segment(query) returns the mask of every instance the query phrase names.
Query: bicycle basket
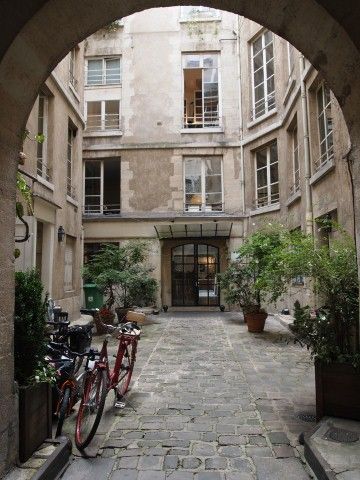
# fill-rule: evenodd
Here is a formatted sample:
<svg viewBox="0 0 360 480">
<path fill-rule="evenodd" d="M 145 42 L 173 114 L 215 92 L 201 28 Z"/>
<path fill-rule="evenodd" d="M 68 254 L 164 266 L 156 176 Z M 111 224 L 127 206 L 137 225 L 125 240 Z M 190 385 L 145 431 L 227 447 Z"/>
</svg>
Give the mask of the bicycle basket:
<svg viewBox="0 0 360 480">
<path fill-rule="evenodd" d="M 85 326 L 75 326 L 69 327 L 67 334 L 69 347 L 71 350 L 79 353 L 83 353 L 90 347 L 92 338 L 92 328 L 89 324 Z"/>
</svg>

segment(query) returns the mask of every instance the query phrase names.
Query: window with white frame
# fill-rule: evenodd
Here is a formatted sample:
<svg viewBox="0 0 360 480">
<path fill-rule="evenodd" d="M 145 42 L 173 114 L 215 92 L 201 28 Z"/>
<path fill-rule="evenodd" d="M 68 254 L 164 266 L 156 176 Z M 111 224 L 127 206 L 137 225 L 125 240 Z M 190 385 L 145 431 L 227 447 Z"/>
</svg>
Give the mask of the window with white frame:
<svg viewBox="0 0 360 480">
<path fill-rule="evenodd" d="M 103 100 L 101 101 L 90 101 L 86 102 L 87 117 L 86 128 L 87 132 L 96 131 L 103 131 L 120 130 L 120 100 Z"/>
<path fill-rule="evenodd" d="M 277 142 L 273 142 L 272 144 L 256 152 L 256 156 L 255 160 L 256 166 L 256 208 L 260 208 L 265 206 L 269 206 L 273 204 L 277 204 L 279 201 L 279 187 L 278 164 Z"/>
<path fill-rule="evenodd" d="M 291 133 L 292 133 L 292 148 L 293 170 L 293 185 L 291 190 L 291 194 L 293 194 L 300 190 L 300 176 L 299 153 L 299 149 L 298 134 L 297 125 L 295 125 Z"/>
<path fill-rule="evenodd" d="M 269 31 L 265 31 L 251 43 L 252 64 L 253 80 L 253 101 L 252 120 L 257 119 L 275 108 L 275 88 L 274 65 L 273 38 L 273 33 Z"/>
<path fill-rule="evenodd" d="M 203 211 L 207 212 L 223 210 L 222 162 L 222 158 L 218 156 L 206 156 L 202 157 L 185 157 L 184 162 L 184 179 L 185 201 L 185 211 L 192 212 L 196 212 Z"/>
<path fill-rule="evenodd" d="M 220 125 L 220 111 L 219 90 L 219 55 L 215 53 L 206 54 L 183 54 L 183 61 L 184 93 L 184 128 L 194 128 L 217 127 Z"/>
<path fill-rule="evenodd" d="M 67 195 L 73 198 L 75 194 L 72 186 L 73 164 L 73 160 L 74 140 L 76 132 L 72 125 L 71 126 L 70 121 L 68 125 L 67 146 L 67 177 L 66 181 L 67 189 Z"/>
<path fill-rule="evenodd" d="M 76 90 L 78 85 L 78 81 L 76 77 L 76 70 L 77 54 L 77 50 L 78 49 L 74 48 L 70 51 L 69 60 L 69 81 L 72 86 Z"/>
<path fill-rule="evenodd" d="M 109 57 L 107 58 L 96 58 L 87 60 L 87 67 L 86 84 L 87 86 L 104 85 L 115 85 L 121 83 L 121 72 L 120 57 Z"/>
<path fill-rule="evenodd" d="M 319 133 L 320 155 L 319 159 L 315 163 L 315 169 L 318 170 L 326 163 L 332 159 L 334 155 L 333 144 L 333 125 L 331 109 L 331 104 L 330 91 L 323 81 L 317 91 L 317 105 L 318 127 Z"/>
<path fill-rule="evenodd" d="M 108 158 L 101 160 L 86 160 L 84 169 L 85 179 L 84 214 L 120 214 L 120 158 Z"/>
<path fill-rule="evenodd" d="M 191 20 L 198 19 L 214 19 L 219 18 L 220 14 L 219 10 L 208 7 L 202 6 L 181 6 L 181 18 L 186 20 L 187 19 Z"/>
<path fill-rule="evenodd" d="M 48 140 L 48 98 L 44 93 L 40 93 L 38 100 L 38 119 L 37 134 L 43 136 L 43 141 L 37 143 L 37 174 L 48 181 L 50 180 L 50 170 L 48 164 L 47 154 Z"/>
</svg>

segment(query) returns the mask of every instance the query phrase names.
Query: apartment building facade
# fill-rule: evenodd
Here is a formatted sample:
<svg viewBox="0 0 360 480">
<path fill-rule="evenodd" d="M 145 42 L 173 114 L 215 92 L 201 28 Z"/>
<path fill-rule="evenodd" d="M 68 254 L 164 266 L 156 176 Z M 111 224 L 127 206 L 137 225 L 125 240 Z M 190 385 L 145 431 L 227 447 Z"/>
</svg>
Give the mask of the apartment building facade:
<svg viewBox="0 0 360 480">
<path fill-rule="evenodd" d="M 102 243 L 116 243 L 135 238 L 147 239 L 151 244 L 151 262 L 160 285 L 158 303 L 176 307 L 216 307 L 225 302 L 217 281 L 218 273 L 224 270 L 245 237 L 264 223 L 279 222 L 308 232 L 317 230 L 314 220 L 323 217 L 335 218 L 352 234 L 353 222 L 351 182 L 345 158 L 349 148 L 348 134 L 339 106 L 319 74 L 290 44 L 253 22 L 230 13 L 203 7 L 175 7 L 144 11 L 126 18 L 109 28 L 99 31 L 84 42 L 85 74 L 84 98 L 86 125 L 83 144 L 83 214 L 85 259 L 100 248 Z M 293 283 L 296 295 L 305 295 L 302 278 Z"/>
<path fill-rule="evenodd" d="M 32 212 L 24 217 L 29 226 L 29 237 L 25 242 L 25 226 L 17 217 L 15 245 L 20 254 L 15 261 L 16 270 L 38 269 L 46 291 L 64 310 L 69 312 L 71 318 L 78 318 L 81 302 L 81 269 L 83 253 L 82 214 L 81 210 L 82 196 L 82 134 L 85 123 L 83 112 L 83 44 L 79 44 L 60 62 L 43 85 L 35 102 L 27 123 L 23 151 L 26 156 L 24 165 L 20 165 L 20 171 L 32 192 Z M 39 135 L 43 137 L 42 144 L 34 138 Z"/>
</svg>

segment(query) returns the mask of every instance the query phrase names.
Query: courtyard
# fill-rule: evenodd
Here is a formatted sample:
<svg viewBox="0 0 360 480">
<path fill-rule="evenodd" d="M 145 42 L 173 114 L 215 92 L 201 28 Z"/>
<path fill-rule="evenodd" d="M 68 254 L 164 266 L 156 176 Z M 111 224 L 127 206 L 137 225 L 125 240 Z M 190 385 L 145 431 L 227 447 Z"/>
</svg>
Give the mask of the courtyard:
<svg viewBox="0 0 360 480">
<path fill-rule="evenodd" d="M 238 480 L 269 479 L 304 480 L 310 478 L 302 460 L 302 449 L 298 440 L 299 434 L 308 430 L 315 424 L 302 421 L 298 414 L 314 414 L 315 397 L 313 364 L 307 350 L 294 343 L 292 334 L 275 317 L 269 316 L 263 334 L 249 334 L 241 314 L 236 312 L 220 313 L 172 312 L 151 317 L 144 327 L 126 407 L 120 410 L 113 408 L 113 394 L 109 395 L 102 420 L 96 436 L 86 452 L 89 458 L 84 458 L 74 449 L 72 462 L 63 475 L 63 480 L 78 480 L 90 477 L 115 480 Z M 74 416 L 65 423 L 65 432 L 74 437 Z M 115 339 L 112 344 L 111 353 L 115 350 Z M 101 341 L 101 337 L 95 337 L 95 343 Z"/>
</svg>

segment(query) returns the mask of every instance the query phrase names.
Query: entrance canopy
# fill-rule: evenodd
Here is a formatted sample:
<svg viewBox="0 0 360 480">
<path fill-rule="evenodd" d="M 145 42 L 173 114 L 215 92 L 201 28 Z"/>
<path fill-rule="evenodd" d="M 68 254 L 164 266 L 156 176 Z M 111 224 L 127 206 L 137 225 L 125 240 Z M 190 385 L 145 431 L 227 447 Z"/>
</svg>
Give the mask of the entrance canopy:
<svg viewBox="0 0 360 480">
<path fill-rule="evenodd" d="M 212 238 L 217 237 L 226 238 L 230 238 L 233 222 L 225 221 L 210 221 L 212 222 L 182 224 L 178 223 L 174 223 L 155 225 L 154 228 L 159 239 L 196 238 Z"/>
</svg>

